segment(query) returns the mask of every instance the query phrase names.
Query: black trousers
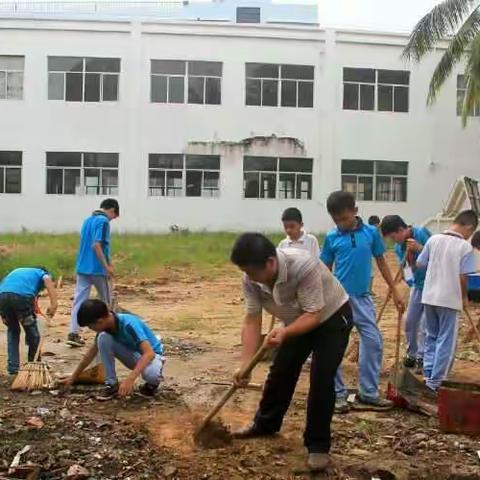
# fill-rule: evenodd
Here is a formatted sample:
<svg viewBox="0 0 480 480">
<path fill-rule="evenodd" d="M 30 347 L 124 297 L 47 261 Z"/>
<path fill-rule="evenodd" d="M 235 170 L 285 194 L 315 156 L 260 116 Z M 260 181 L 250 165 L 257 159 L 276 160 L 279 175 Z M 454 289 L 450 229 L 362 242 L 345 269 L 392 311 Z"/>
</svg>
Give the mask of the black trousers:
<svg viewBox="0 0 480 480">
<path fill-rule="evenodd" d="M 312 352 L 312 362 L 310 372 L 310 387 L 308 397 L 306 424 L 304 435 L 304 443 L 309 453 L 329 453 L 331 441 L 331 424 L 335 403 L 335 395 L 334 380 L 337 369 L 341 362 L 348 344 L 349 336 L 352 326 L 352 314 L 348 301 L 333 315 L 316 329 L 301 336 L 289 338 L 284 344 L 280 346 L 272 365 L 264 387 L 263 394 L 254 421 L 255 427 L 261 432 L 273 434 L 280 430 L 284 417 L 289 407 L 303 364 Z"/>
</svg>

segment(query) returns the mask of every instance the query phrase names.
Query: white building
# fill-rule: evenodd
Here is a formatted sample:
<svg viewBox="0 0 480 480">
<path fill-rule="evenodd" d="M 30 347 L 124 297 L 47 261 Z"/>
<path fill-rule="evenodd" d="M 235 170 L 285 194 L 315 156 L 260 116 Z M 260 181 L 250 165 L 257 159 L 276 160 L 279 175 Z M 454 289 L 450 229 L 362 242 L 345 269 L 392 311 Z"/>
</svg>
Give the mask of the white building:
<svg viewBox="0 0 480 480">
<path fill-rule="evenodd" d="M 172 223 L 193 230 L 280 230 L 280 213 L 289 206 L 300 207 L 309 230 L 325 231 L 331 224 L 324 205 L 329 192 L 343 187 L 356 192 L 362 216 L 398 213 L 410 222 L 418 222 L 438 212 L 458 176 L 480 177 L 478 118 L 473 118 L 464 130 L 457 114 L 457 96 L 461 94 L 461 78 L 453 75 L 434 107 L 425 107 L 429 79 L 441 52 L 418 65 L 407 65 L 400 56 L 407 37 L 403 34 L 324 29 L 317 24 L 315 7 L 271 6 L 265 0 L 206 4 L 202 11 L 198 5 L 158 9 L 158 4 L 115 4 L 68 4 L 1 4 L 0 16 L 0 231 L 77 231 L 83 218 L 107 196 L 115 196 L 121 204 L 121 219 L 115 223 L 115 230 L 140 232 L 167 231 Z"/>
</svg>

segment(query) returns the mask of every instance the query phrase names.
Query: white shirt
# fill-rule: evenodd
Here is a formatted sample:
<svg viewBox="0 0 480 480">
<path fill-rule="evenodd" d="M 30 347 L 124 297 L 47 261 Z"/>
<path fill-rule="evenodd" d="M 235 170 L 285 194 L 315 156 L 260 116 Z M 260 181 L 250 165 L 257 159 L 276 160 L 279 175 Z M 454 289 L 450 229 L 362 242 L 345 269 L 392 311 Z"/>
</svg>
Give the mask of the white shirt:
<svg viewBox="0 0 480 480">
<path fill-rule="evenodd" d="M 293 240 L 288 236 L 279 243 L 278 248 L 283 249 L 291 248 L 295 248 L 308 251 L 314 258 L 318 259 L 320 254 L 319 244 L 315 236 L 307 233 L 303 231 L 302 234 L 298 240 Z"/>
<path fill-rule="evenodd" d="M 446 232 L 431 236 L 417 259 L 417 267 L 427 267 L 425 283 L 423 288 L 422 303 L 430 305 L 444 307 L 461 311 L 463 307 L 460 276 L 475 271 L 475 260 L 472 246 L 458 233 L 447 230 Z"/>
</svg>

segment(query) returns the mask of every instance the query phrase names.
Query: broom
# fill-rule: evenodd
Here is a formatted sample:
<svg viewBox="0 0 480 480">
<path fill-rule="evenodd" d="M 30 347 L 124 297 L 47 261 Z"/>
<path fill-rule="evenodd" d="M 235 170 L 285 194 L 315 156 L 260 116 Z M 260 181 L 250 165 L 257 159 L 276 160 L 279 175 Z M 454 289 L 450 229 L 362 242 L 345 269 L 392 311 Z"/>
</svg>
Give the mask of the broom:
<svg viewBox="0 0 480 480">
<path fill-rule="evenodd" d="M 54 381 L 50 373 L 50 368 L 46 362 L 39 361 L 40 356 L 45 336 L 42 336 L 34 358 L 32 362 L 28 362 L 21 367 L 19 372 L 13 382 L 10 388 L 11 390 L 26 391 L 30 391 L 44 389 L 50 389 L 54 387 Z M 48 321 L 46 321 L 47 327 L 48 325 Z"/>
</svg>

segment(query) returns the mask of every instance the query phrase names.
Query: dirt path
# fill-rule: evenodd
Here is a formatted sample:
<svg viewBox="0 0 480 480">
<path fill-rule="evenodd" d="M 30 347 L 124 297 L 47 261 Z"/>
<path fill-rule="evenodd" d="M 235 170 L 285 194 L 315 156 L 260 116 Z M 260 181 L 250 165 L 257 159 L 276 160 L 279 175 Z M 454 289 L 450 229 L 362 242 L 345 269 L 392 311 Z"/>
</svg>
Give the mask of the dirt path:
<svg viewBox="0 0 480 480">
<path fill-rule="evenodd" d="M 243 309 L 239 275 L 231 268 L 223 269 L 213 281 L 186 269 L 166 269 L 161 277 L 144 281 L 117 281 L 116 289 L 120 306 L 140 315 L 164 338 L 168 355 L 165 384 L 159 398 L 151 402 L 134 398 L 128 403 L 117 401 L 106 405 L 95 402 L 89 392 L 80 392 L 67 398 L 45 394 L 37 396 L 9 393 L 6 378 L 0 387 L 0 438 L 7 438 L 0 450 L 0 467 L 4 466 L 27 441 L 35 446 L 25 459 L 41 463 L 50 474 L 44 473 L 42 478 L 61 479 L 70 464 L 78 463 L 86 465 L 93 478 L 153 479 L 158 478 L 197 479 L 270 479 L 311 478 L 304 472 L 301 436 L 304 419 L 305 399 L 308 388 L 308 371 L 304 372 L 280 436 L 270 439 L 233 444 L 217 450 L 200 450 L 193 444 L 191 436 L 196 419 L 206 412 L 227 387 L 212 384 L 219 381 L 227 382 L 239 359 L 239 335 Z M 388 413 L 357 412 L 335 418 L 333 454 L 338 467 L 322 478 L 348 479 L 480 478 L 479 441 L 468 437 L 443 434 L 437 430 L 436 420 L 408 412 L 398 410 Z M 73 285 L 67 283 L 62 289 L 59 313 L 48 332 L 47 359 L 55 372 L 68 373 L 83 352 L 64 346 L 68 325 Z M 223 421 L 233 428 L 248 424 L 254 412 L 261 392 L 249 390 L 238 393 L 221 414 Z M 382 380 L 384 387 L 394 355 L 395 313 L 391 305 L 380 325 L 385 339 L 384 375 Z M 461 341 L 455 373 L 480 379 L 479 355 Z M 356 365 L 346 360 L 344 367 L 350 386 L 355 386 Z M 377 304 L 381 302 L 387 291 L 377 277 L 374 286 Z M 269 365 L 263 363 L 254 373 L 253 382 L 262 383 Z M 41 417 L 44 425 L 40 430 L 25 423 L 32 416 Z M 0 372 L 5 372 L 5 348 L 0 351 Z M 5 345 L 5 330 L 0 326 L 0 344 Z M 60 414 L 63 408 L 69 410 L 64 419 Z M 49 413 L 41 416 L 42 408 L 49 408 Z"/>
</svg>

